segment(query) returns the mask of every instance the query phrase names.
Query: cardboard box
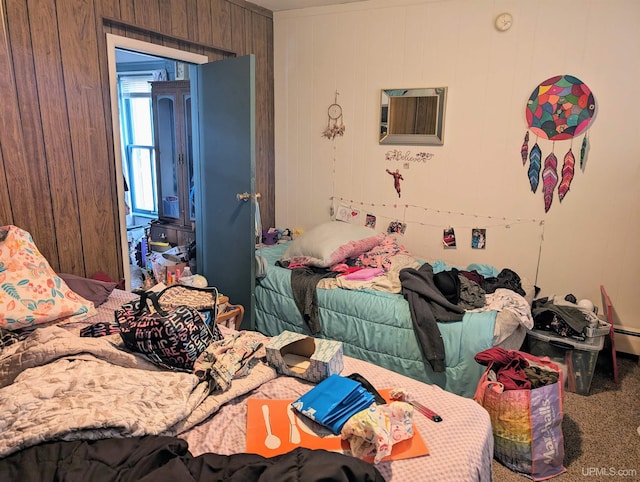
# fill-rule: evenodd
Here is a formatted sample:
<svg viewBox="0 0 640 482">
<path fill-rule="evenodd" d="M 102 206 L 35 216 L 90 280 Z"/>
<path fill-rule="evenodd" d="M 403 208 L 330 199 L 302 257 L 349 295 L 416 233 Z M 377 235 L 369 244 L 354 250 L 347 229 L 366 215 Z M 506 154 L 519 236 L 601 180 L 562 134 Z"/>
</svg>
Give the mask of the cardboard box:
<svg viewBox="0 0 640 482">
<path fill-rule="evenodd" d="M 288 331 L 284 331 L 279 335 L 272 338 L 266 348 L 267 362 L 275 368 L 278 373 L 303 379 L 316 383 L 320 382 L 333 374 L 339 374 L 344 367 L 342 342 L 315 338 L 302 334 Z"/>
</svg>

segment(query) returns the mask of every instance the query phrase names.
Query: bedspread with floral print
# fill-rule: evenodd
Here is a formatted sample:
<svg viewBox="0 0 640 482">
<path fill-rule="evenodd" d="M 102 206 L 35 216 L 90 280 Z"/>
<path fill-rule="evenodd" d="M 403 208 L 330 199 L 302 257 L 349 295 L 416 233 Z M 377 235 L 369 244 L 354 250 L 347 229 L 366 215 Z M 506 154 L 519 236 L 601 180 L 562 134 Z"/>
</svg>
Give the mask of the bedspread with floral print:
<svg viewBox="0 0 640 482">
<path fill-rule="evenodd" d="M 355 259 L 355 265 L 365 268 L 378 268 L 383 269 L 385 273 L 390 269 L 394 256 L 400 254 L 411 255 L 403 246 L 398 244 L 396 240 L 391 236 L 386 236 L 381 243 Z"/>
</svg>

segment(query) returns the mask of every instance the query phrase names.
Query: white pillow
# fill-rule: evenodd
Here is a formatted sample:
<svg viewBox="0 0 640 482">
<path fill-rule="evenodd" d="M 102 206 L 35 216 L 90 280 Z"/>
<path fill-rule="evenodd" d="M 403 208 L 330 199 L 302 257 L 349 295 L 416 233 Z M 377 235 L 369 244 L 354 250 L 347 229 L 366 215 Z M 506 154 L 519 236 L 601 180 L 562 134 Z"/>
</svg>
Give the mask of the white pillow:
<svg viewBox="0 0 640 482">
<path fill-rule="evenodd" d="M 357 257 L 381 243 L 385 235 L 367 227 L 339 221 L 331 221 L 316 226 L 298 237 L 290 243 L 280 260 L 292 263 L 325 268 L 339 263 L 348 258 Z"/>
</svg>

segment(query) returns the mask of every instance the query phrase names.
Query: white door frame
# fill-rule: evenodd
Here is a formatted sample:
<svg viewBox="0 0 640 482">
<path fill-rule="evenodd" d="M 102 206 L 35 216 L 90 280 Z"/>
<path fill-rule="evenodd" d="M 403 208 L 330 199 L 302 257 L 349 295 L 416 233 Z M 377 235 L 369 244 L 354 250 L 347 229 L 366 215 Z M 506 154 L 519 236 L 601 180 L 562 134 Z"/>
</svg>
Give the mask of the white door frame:
<svg viewBox="0 0 640 482">
<path fill-rule="evenodd" d="M 130 269 L 126 219 L 124 180 L 122 167 L 120 125 L 119 121 L 120 117 L 117 83 L 116 48 L 125 49 L 160 57 L 182 61 L 194 64 L 203 64 L 209 62 L 208 57 L 206 56 L 151 43 L 107 33 L 106 34 L 111 105 L 115 167 L 121 243 L 122 249 L 123 270 L 125 281 L 125 287 L 126 291 L 131 291 L 131 273 Z"/>
</svg>

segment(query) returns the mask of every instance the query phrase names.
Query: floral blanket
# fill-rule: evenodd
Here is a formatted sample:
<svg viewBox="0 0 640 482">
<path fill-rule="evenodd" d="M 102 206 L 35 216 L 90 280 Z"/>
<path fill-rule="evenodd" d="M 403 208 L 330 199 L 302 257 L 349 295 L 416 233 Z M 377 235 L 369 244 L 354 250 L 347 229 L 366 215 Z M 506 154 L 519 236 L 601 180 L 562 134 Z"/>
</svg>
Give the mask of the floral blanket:
<svg viewBox="0 0 640 482">
<path fill-rule="evenodd" d="M 39 443 L 52 440 L 98 439 L 147 435 L 177 435 L 196 425 L 215 412 L 225 403 L 276 377 L 274 370 L 263 362 L 258 363 L 246 377 L 234 380 L 226 392 L 210 394 L 208 384 L 201 382 L 195 374 L 166 371 L 159 369 L 141 357 L 126 351 L 119 345 L 119 337 L 81 338 L 57 326 L 36 329 L 28 338 L 4 349 L 0 355 L 0 407 L 4 408 L 0 422 L 0 457 Z"/>
</svg>

